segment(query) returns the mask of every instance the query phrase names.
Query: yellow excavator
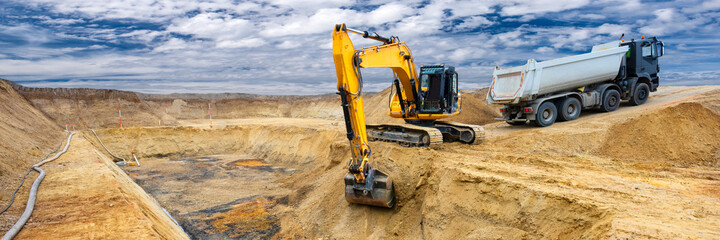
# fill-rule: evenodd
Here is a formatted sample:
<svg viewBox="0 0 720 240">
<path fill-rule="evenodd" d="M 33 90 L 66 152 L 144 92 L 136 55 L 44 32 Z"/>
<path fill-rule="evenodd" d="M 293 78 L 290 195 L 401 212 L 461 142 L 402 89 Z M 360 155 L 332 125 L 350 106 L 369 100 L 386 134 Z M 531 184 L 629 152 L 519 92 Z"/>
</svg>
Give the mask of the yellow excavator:
<svg viewBox="0 0 720 240">
<path fill-rule="evenodd" d="M 342 103 L 348 139 L 351 145 L 351 159 L 348 166 L 349 172 L 345 177 L 345 197 L 348 202 L 391 208 L 394 204 L 394 189 L 392 179 L 382 171 L 372 168 L 369 159 L 372 152 L 368 144 L 368 140 L 379 140 L 396 142 L 408 146 L 429 146 L 447 141 L 458 141 L 471 144 L 479 144 L 485 136 L 482 126 L 436 121 L 440 119 L 460 114 L 461 96 L 457 87 L 458 75 L 453 66 L 433 65 L 421 66 L 418 74 L 411 51 L 406 44 L 395 37 L 386 38 L 377 34 L 352 29 L 343 24 L 337 24 L 333 32 L 333 56 L 337 77 L 337 87 Z M 393 92 L 390 96 L 389 116 L 404 119 L 407 124 L 366 124 L 363 104 L 361 68 L 381 68 L 389 68 L 394 72 Z M 363 48 L 355 49 L 348 33 L 354 33 L 366 38 L 376 40 L 383 44 Z"/>
</svg>

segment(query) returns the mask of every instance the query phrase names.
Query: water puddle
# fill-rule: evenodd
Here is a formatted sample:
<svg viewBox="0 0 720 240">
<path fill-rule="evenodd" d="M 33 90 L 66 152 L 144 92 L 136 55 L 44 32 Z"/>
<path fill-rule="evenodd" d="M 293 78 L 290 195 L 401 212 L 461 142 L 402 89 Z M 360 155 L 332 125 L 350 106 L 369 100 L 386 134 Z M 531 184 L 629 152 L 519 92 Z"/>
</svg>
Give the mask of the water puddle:
<svg viewBox="0 0 720 240">
<path fill-rule="evenodd" d="M 287 204 L 287 196 L 291 191 L 282 187 L 281 180 L 296 170 L 274 166 L 262 159 L 246 155 L 213 155 L 211 156 L 198 156 L 164 159 L 144 159 L 142 167 L 125 169 L 129 176 L 147 192 L 157 199 L 162 206 L 167 209 L 193 239 L 269 239 L 281 229 L 273 208 L 279 204 Z"/>
</svg>

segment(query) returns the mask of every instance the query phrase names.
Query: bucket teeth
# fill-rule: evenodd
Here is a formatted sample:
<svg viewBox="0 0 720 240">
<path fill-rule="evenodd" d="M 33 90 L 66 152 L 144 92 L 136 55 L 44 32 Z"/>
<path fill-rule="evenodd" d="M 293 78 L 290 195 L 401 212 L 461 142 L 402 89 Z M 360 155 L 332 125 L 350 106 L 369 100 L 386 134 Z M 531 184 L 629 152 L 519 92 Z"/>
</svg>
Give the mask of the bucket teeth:
<svg viewBox="0 0 720 240">
<path fill-rule="evenodd" d="M 348 173 L 344 178 L 345 182 L 345 197 L 348 202 L 352 203 L 391 208 L 394 206 L 395 198 L 394 186 L 392 180 L 388 175 L 377 169 L 371 169 L 364 183 L 357 183 L 353 175 Z"/>
</svg>

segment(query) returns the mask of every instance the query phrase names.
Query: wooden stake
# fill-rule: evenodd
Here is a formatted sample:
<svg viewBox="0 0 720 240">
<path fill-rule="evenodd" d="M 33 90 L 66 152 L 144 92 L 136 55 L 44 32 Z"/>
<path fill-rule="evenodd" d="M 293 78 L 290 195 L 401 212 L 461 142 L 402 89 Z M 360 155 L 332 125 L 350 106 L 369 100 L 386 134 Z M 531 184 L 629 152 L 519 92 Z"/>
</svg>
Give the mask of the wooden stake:
<svg viewBox="0 0 720 240">
<path fill-rule="evenodd" d="M 122 128 L 123 127 L 122 122 L 121 112 L 120 103 L 118 103 L 118 107 L 119 117 L 120 128 Z"/>
</svg>

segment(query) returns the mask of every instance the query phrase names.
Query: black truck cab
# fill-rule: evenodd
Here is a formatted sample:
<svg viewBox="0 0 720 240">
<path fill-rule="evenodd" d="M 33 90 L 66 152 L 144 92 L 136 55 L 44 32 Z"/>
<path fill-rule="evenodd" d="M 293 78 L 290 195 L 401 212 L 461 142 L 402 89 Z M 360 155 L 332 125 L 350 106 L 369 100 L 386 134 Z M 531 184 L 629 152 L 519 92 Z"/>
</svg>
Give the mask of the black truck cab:
<svg viewBox="0 0 720 240">
<path fill-rule="evenodd" d="M 656 36 L 651 38 L 638 40 L 633 39 L 630 41 L 621 43 L 621 46 L 628 46 L 629 48 L 625 61 L 626 61 L 625 68 L 626 73 L 620 73 L 628 75 L 618 77 L 630 80 L 629 84 L 621 84 L 624 91 L 630 91 L 635 82 L 646 82 L 652 92 L 656 91 L 659 84 L 658 72 L 660 71 L 658 62 L 658 58 L 664 55 L 664 43 L 658 40 Z"/>
</svg>

